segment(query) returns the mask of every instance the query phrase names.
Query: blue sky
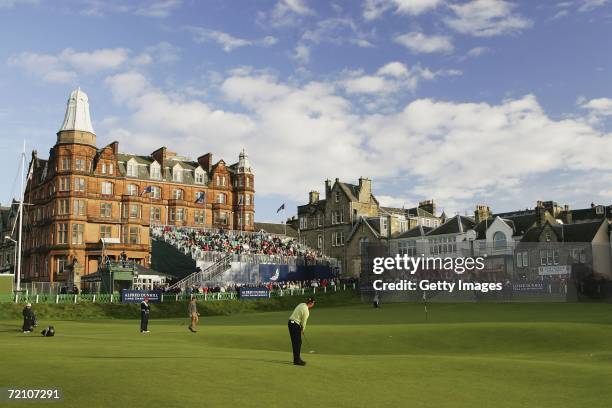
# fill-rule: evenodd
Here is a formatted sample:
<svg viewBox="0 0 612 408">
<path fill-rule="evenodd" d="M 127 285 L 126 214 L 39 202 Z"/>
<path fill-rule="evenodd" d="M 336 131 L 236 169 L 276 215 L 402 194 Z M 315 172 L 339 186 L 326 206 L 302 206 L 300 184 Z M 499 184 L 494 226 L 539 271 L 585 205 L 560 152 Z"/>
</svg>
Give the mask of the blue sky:
<svg viewBox="0 0 612 408">
<path fill-rule="evenodd" d="M 233 163 L 242 147 L 247 150 L 256 173 L 256 220 L 277 222 L 276 208 L 286 201 L 289 217 L 312 189 L 322 190 L 324 178 L 356 182 L 360 175 L 372 178 L 374 191 L 385 205 L 410 206 L 431 197 L 448 213 L 473 211 L 476 204 L 489 204 L 495 212 L 534 206 L 536 199 L 553 200 L 576 207 L 612 202 L 612 49 L 612 1 L 602 0 L 545 1 L 460 0 L 382 0 L 328 1 L 301 0 L 229 1 L 162 0 L 123 2 L 97 1 L 0 0 L 0 136 L 1 202 L 5 205 L 16 192 L 15 178 L 22 141 L 46 158 L 62 120 L 68 95 L 77 85 L 87 92 L 99 147 L 118 139 L 121 151 L 147 154 L 164 145 L 182 155 L 196 157 L 207 152 Z"/>
</svg>

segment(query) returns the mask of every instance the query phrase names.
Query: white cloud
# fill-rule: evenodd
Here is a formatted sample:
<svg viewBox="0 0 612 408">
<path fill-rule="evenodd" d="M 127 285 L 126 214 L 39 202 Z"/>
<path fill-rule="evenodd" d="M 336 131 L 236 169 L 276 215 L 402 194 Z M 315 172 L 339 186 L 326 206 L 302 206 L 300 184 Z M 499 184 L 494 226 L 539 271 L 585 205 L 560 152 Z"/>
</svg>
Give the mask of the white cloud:
<svg viewBox="0 0 612 408">
<path fill-rule="evenodd" d="M 482 47 L 475 47 L 471 49 L 467 52 L 467 56 L 470 57 L 478 57 L 482 55 L 491 51 L 490 48 L 481 46 Z"/>
<path fill-rule="evenodd" d="M 29 52 L 23 52 L 9 57 L 8 61 L 9 65 L 20 67 L 30 74 L 40 77 L 46 82 L 59 83 L 74 83 L 77 77 L 76 72 L 65 69 L 57 56 L 33 53 Z"/>
<path fill-rule="evenodd" d="M 515 5 L 504 0 L 471 0 L 470 2 L 461 4 L 453 4 L 449 5 L 455 16 L 445 18 L 445 23 L 451 28 L 460 33 L 481 37 L 485 37 L 510 34 L 515 33 L 532 26 L 532 22 L 518 14 L 513 13 Z"/>
<path fill-rule="evenodd" d="M 79 13 L 88 16 L 103 17 L 109 14 L 119 14 L 126 13 L 143 16 L 157 18 L 164 18 L 169 16 L 178 8 L 182 5 L 183 0 L 142 0 L 135 4 L 130 4 L 126 2 L 114 0 L 84 0 L 79 6 Z"/>
<path fill-rule="evenodd" d="M 443 0 L 366 0 L 363 5 L 363 16 L 365 20 L 373 20 L 381 17 L 386 12 L 393 9 L 395 13 L 399 14 L 418 15 L 430 10 L 434 9 L 443 3 Z"/>
<path fill-rule="evenodd" d="M 177 47 L 167 42 L 161 42 L 155 45 L 146 47 L 143 52 L 134 58 L 133 63 L 137 65 L 146 65 L 155 62 L 165 64 L 170 64 L 176 62 L 180 59 L 180 49 Z"/>
<path fill-rule="evenodd" d="M 176 9 L 182 4 L 182 0 L 159 0 L 157 1 L 149 2 L 145 2 L 136 9 L 135 12 L 137 14 L 146 16 L 151 17 L 164 18 L 169 16 Z"/>
<path fill-rule="evenodd" d="M 8 61 L 10 65 L 21 67 L 28 73 L 39 77 L 46 82 L 61 83 L 74 83 L 78 76 L 78 72 L 82 72 L 86 74 L 91 74 L 103 71 L 118 69 L 124 65 L 128 59 L 130 51 L 124 48 L 106 49 L 100 49 L 89 52 L 80 52 L 76 51 L 71 48 L 66 48 L 57 55 L 47 54 L 41 54 L 29 52 L 24 52 L 9 57 Z"/>
<path fill-rule="evenodd" d="M 116 69 L 122 66 L 128 59 L 130 51 L 126 48 L 104 49 L 100 49 L 89 52 L 78 52 L 70 48 L 62 50 L 58 57 L 60 61 L 74 67 L 75 69 L 90 73 L 100 71 Z"/>
<path fill-rule="evenodd" d="M 590 110 L 598 115 L 605 116 L 612 116 L 612 98 L 597 98 L 589 101 L 585 102 L 581 105 L 582 108 Z"/>
<path fill-rule="evenodd" d="M 346 96 L 340 83 L 314 81 L 300 84 L 282 81 L 271 75 L 242 68 L 226 76 L 218 89 L 232 107 L 221 110 L 187 95 L 167 94 L 151 85 L 142 74 L 132 72 L 111 77 L 106 81 L 117 102 L 128 108 L 131 117 L 107 132 L 120 140 L 123 150 L 145 153 L 160 145 L 175 146 L 179 154 L 197 155 L 208 151 L 233 163 L 241 147 L 246 147 L 254 167 L 258 193 L 263 196 L 280 195 L 290 199 L 303 201 L 307 191 L 318 187 L 326 177 L 353 180 L 360 174 L 375 179 L 375 189 L 385 184 L 393 184 L 393 191 L 379 191 L 386 204 L 415 203 L 421 198 L 433 198 L 450 213 L 452 209 L 469 209 L 483 197 L 517 197 L 515 205 L 524 206 L 543 190 L 550 191 L 550 174 L 571 174 L 568 182 L 581 180 L 587 172 L 597 172 L 603 178 L 612 176 L 612 134 L 600 132 L 581 119 L 554 120 L 547 115 L 533 95 L 493 104 L 417 99 L 389 112 L 364 113 L 354 99 Z M 362 87 L 368 89 L 384 88 L 384 82 L 409 77 L 411 69 L 398 62 L 391 62 L 370 75 L 362 75 Z M 561 190 L 555 198 L 561 201 L 572 194 Z M 591 194 L 603 189 L 598 184 Z M 535 183 L 540 176 L 542 185 Z"/>
<path fill-rule="evenodd" d="M 300 25 L 304 17 L 311 16 L 316 14 L 314 10 L 308 6 L 304 0 L 279 0 L 270 12 L 258 12 L 257 19 L 261 26 L 284 27 L 296 26 Z"/>
<path fill-rule="evenodd" d="M 192 33 L 194 41 L 199 43 L 214 42 L 222 46 L 224 51 L 229 52 L 240 47 L 251 46 L 257 46 L 268 47 L 273 45 L 278 42 L 277 38 L 271 36 L 267 36 L 261 39 L 255 40 L 250 40 L 238 38 L 224 32 L 198 27 L 187 27 L 186 29 Z"/>
<path fill-rule="evenodd" d="M 295 48 L 292 56 L 296 61 L 300 63 L 305 64 L 309 63 L 310 59 L 310 48 L 306 45 L 302 44 L 298 44 Z"/>
<path fill-rule="evenodd" d="M 313 27 L 304 31 L 294 51 L 293 58 L 300 63 L 308 63 L 313 46 L 321 44 L 330 44 L 338 46 L 349 44 L 364 48 L 374 47 L 370 41 L 372 34 L 361 31 L 352 19 L 343 17 L 331 18 L 318 21 Z"/>
<path fill-rule="evenodd" d="M 393 41 L 409 49 L 415 53 L 434 53 L 438 52 L 447 53 L 453 51 L 453 46 L 451 38 L 447 36 L 434 35 L 428 36 L 420 32 L 409 32 L 395 37 Z"/>
<path fill-rule="evenodd" d="M 587 12 L 592 10 L 603 6 L 609 3 L 609 0 L 583 0 L 583 1 L 581 5 L 578 10 L 581 12 Z"/>
<path fill-rule="evenodd" d="M 0 0 L 0 9 L 5 8 L 12 8 L 16 6 L 23 5 L 38 5 L 40 2 L 40 0 Z"/>
</svg>

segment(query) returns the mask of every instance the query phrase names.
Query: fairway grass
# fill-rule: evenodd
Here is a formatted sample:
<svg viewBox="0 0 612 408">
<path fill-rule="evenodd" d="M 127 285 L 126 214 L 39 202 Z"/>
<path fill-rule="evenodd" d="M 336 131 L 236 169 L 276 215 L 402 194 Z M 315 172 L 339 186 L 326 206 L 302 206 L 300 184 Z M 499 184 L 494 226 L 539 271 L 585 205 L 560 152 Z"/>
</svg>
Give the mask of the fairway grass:
<svg viewBox="0 0 612 408">
<path fill-rule="evenodd" d="M 377 310 L 365 305 L 312 309 L 307 331 L 308 343 L 303 346 L 303 358 L 309 363 L 305 368 L 291 365 L 290 344 L 286 325 L 288 312 L 251 313 L 228 316 L 202 317 L 198 334 L 188 332 L 186 319 L 151 319 L 149 336 L 140 334 L 138 320 L 47 321 L 40 315 L 41 325 L 55 324 L 57 337 L 47 339 L 37 334 L 25 335 L 17 331 L 19 321 L 0 321 L 1 372 L 0 387 L 61 387 L 65 401 L 52 406 L 89 407 L 239 407 L 556 407 L 610 407 L 612 399 L 612 304 L 433 304 L 427 322 L 420 304 L 392 304 Z"/>
</svg>

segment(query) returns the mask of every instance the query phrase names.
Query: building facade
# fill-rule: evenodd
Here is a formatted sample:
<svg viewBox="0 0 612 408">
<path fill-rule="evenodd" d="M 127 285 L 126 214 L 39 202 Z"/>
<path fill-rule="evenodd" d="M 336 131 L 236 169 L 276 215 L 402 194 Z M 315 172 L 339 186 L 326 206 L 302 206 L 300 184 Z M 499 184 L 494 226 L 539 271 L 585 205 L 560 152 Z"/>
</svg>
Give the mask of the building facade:
<svg viewBox="0 0 612 408">
<path fill-rule="evenodd" d="M 344 276 L 359 276 L 364 246 L 369 243 L 385 241 L 419 225 L 437 226 L 444 222 L 442 218 L 436 215 L 435 203 L 431 200 L 421 202 L 418 207 L 406 209 L 381 206 L 372 192 L 372 180 L 361 177 L 357 185 L 343 182 L 336 178 L 334 184 L 329 180 L 325 180 L 325 198 L 320 198 L 319 191 L 310 191 L 309 202 L 298 207 L 298 229 L 301 243 L 318 250 L 324 255 L 338 259 Z"/>
<path fill-rule="evenodd" d="M 237 163 L 229 165 L 222 159 L 215 163 L 210 152 L 193 160 L 178 156 L 163 146 L 149 155 L 121 154 L 118 141 L 99 148 L 96 144 L 96 135 L 91 124 L 87 94 L 78 89 L 71 93 L 64 121 L 48 159 L 40 159 L 36 151 L 32 152 L 31 171 L 25 193 L 26 204 L 23 274 L 26 280 L 41 281 L 76 281 L 79 275 L 96 273 L 103 255 L 116 260 L 123 251 L 136 264 L 149 266 L 151 248 L 149 226 L 162 225 L 254 230 L 254 178 L 247 155 L 241 152 Z"/>
</svg>

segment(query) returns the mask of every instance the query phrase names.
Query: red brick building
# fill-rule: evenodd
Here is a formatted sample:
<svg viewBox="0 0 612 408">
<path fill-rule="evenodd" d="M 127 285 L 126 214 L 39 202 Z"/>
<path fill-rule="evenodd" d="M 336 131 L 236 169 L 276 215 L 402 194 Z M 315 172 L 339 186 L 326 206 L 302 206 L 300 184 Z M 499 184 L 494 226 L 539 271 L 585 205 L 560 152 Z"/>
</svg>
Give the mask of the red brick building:
<svg viewBox="0 0 612 408">
<path fill-rule="evenodd" d="M 150 225 L 167 225 L 254 230 L 254 178 L 246 152 L 241 152 L 237 163 L 229 165 L 222 159 L 214 163 L 212 153 L 203 154 L 194 161 L 177 155 L 162 147 L 148 155 L 120 154 L 118 141 L 101 148 L 96 147 L 96 136 L 91 123 L 87 94 L 78 89 L 71 93 L 64 121 L 47 160 L 39 158 L 35 150 L 32 154 L 31 164 L 33 172 L 27 183 L 25 194 L 26 212 L 25 218 L 23 275 L 26 280 L 41 281 L 73 281 L 78 279 L 75 275 L 96 273 L 104 249 L 106 255 L 116 259 L 123 250 L 129 258 L 147 267 L 149 263 L 151 247 L 149 229 Z"/>
</svg>

